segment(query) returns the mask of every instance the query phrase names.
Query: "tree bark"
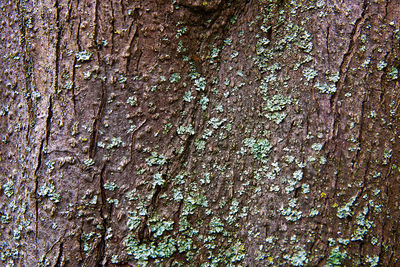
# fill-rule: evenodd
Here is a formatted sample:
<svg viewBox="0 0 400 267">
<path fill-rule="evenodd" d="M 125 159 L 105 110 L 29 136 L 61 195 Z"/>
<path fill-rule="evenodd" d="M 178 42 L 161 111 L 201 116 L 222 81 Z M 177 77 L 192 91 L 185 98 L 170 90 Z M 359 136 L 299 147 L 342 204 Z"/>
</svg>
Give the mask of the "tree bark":
<svg viewBox="0 0 400 267">
<path fill-rule="evenodd" d="M 1 3 L 1 20 L 0 127 L 0 262 L 6 266 L 275 266 L 397 266 L 400 258 L 400 155 L 399 134 L 400 3 L 396 1 L 347 1 L 221 0 L 209 1 L 187 0 L 157 1 L 18 0 Z"/>
</svg>

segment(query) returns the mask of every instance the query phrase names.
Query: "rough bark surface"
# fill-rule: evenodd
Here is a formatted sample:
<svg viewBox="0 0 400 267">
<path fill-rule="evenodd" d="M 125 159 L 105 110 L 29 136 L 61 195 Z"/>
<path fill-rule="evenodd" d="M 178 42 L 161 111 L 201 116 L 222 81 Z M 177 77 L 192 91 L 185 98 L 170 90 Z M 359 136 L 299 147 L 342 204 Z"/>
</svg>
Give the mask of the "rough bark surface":
<svg viewBox="0 0 400 267">
<path fill-rule="evenodd" d="M 400 134 L 399 129 L 400 1 L 347 1 L 221 0 L 209 1 L 187 0 L 157 1 L 93 0 L 19 0 L 1 1 L 0 114 L 0 265 L 15 266 L 170 266 L 288 266 L 394 266 L 400 263 Z"/>
</svg>

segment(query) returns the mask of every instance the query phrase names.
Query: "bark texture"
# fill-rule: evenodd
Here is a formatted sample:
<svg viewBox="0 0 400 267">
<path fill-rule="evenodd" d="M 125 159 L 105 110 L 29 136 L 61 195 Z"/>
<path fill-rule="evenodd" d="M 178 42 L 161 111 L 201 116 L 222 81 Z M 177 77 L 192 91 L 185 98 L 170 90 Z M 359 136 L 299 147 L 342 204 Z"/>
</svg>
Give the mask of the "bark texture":
<svg viewBox="0 0 400 267">
<path fill-rule="evenodd" d="M 0 113 L 0 265 L 13 266 L 282 266 L 394 266 L 400 263 L 400 134 L 399 129 L 400 1 L 365 0 L 361 1 L 207 0 L 138 1 L 112 0 L 18 0 L 1 2 Z"/>
</svg>

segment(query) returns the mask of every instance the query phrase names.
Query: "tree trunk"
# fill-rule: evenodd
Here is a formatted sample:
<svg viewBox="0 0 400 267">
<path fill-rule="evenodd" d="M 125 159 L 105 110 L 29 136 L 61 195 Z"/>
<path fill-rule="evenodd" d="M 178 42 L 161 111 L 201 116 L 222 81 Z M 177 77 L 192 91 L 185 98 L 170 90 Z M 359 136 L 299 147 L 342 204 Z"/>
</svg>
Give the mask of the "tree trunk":
<svg viewBox="0 0 400 267">
<path fill-rule="evenodd" d="M 400 263 L 400 134 L 399 130 L 400 2 L 395 0 L 348 1 L 222 0 L 207 1 L 189 0 L 156 1 L 90 0 L 1 1 L 1 31 L 0 147 L 0 265 L 9 266 L 267 266 L 356 266 L 394 266 Z"/>
</svg>

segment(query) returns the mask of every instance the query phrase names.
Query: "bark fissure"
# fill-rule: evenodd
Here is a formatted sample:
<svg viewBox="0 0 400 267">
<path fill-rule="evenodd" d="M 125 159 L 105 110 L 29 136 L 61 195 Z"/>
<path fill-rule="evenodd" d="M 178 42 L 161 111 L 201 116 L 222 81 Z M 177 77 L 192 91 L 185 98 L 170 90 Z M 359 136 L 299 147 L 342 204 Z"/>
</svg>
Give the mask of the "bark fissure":
<svg viewBox="0 0 400 267">
<path fill-rule="evenodd" d="M 115 27 L 114 23 L 115 25 L 115 17 L 113 5 L 113 1 L 111 0 L 109 2 L 111 9 L 111 17 L 110 21 L 112 33 L 111 31 L 111 51 L 114 51 L 114 45 L 115 47 L 114 41 Z"/>
<path fill-rule="evenodd" d="M 53 104 L 52 95 L 50 94 L 48 102 L 48 108 L 46 121 L 45 134 L 46 148 L 48 145 L 51 132 L 51 122 L 53 114 Z"/>
<path fill-rule="evenodd" d="M 106 89 L 103 83 L 101 83 L 101 91 L 102 89 L 99 106 L 92 125 L 92 132 L 90 136 L 89 145 L 88 155 L 92 158 L 94 158 L 96 151 L 97 142 L 99 126 L 101 122 L 102 114 L 106 104 L 106 97 L 107 99 L 106 93 Z"/>
<path fill-rule="evenodd" d="M 134 44 L 134 41 L 137 39 L 138 35 L 137 24 L 135 24 L 131 33 L 130 34 L 129 43 L 126 47 L 124 53 L 124 57 L 126 57 L 126 61 L 125 72 L 128 73 L 129 69 L 130 61 L 132 54 L 135 54 L 137 50 L 137 44 Z M 138 66 L 140 59 L 141 54 L 140 54 L 137 61 L 136 70 L 138 73 Z M 132 21 L 132 24 L 134 24 L 134 21 Z M 132 26 L 133 25 L 131 25 L 130 30 Z"/>
<path fill-rule="evenodd" d="M 133 159 L 133 155 L 135 147 L 135 137 L 134 139 L 135 134 L 138 130 L 144 126 L 147 120 L 148 119 L 145 119 L 132 131 L 130 141 L 130 158 L 128 164 L 126 164 L 124 168 L 129 165 L 132 161 Z"/>
<path fill-rule="evenodd" d="M 24 1 L 20 0 L 17 3 L 17 7 L 18 19 L 20 35 L 20 47 L 22 51 L 24 78 L 25 91 L 24 92 L 28 108 L 28 123 L 25 137 L 28 147 L 30 144 L 30 138 L 31 132 L 36 122 L 36 107 L 34 102 L 32 99 L 32 91 L 34 90 L 33 77 L 34 76 L 33 61 L 29 51 L 28 44 L 28 31 L 26 23 L 26 5 Z"/>
<path fill-rule="evenodd" d="M 354 159 L 352 164 L 352 168 L 356 167 L 356 164 L 359 164 L 359 159 L 361 151 L 363 147 L 363 142 L 364 140 L 362 136 L 365 130 L 364 127 L 365 123 L 364 122 L 364 113 L 366 102 L 369 100 L 367 99 L 364 94 L 363 98 L 360 111 L 360 123 L 357 140 L 358 140 L 360 149 L 359 148 L 356 152 L 355 159 Z"/>
<path fill-rule="evenodd" d="M 34 171 L 34 187 L 33 192 L 34 196 L 33 197 L 35 201 L 35 240 L 37 246 L 38 237 L 38 233 L 39 211 L 39 199 L 38 194 L 39 178 L 38 173 L 42 163 L 42 153 L 44 145 L 45 139 L 43 138 L 42 137 L 38 153 L 35 170 Z"/>
<path fill-rule="evenodd" d="M 60 59 L 61 50 L 60 52 L 61 41 L 61 31 L 62 31 L 61 27 L 60 16 L 61 8 L 59 5 L 59 0 L 56 0 L 54 6 L 55 4 L 56 12 L 56 36 L 55 55 L 55 77 L 53 93 L 58 94 L 59 79 Z"/>
<path fill-rule="evenodd" d="M 68 7 L 68 11 L 67 12 L 65 21 L 68 23 L 69 22 L 70 22 L 72 10 L 72 0 L 68 0 L 67 7 Z"/>
<path fill-rule="evenodd" d="M 388 9 L 389 1 L 391 0 L 386 0 L 385 3 L 385 11 L 384 20 L 388 19 L 387 18 L 388 13 Z"/>
<path fill-rule="evenodd" d="M 73 61 L 72 72 L 72 81 L 71 94 L 71 98 L 73 106 L 74 115 L 76 115 L 77 114 L 76 109 L 76 96 L 75 92 L 76 82 L 76 67 L 77 61 L 76 56 Z"/>
<path fill-rule="evenodd" d="M 95 0 L 94 7 L 94 14 L 92 24 L 93 22 L 93 31 L 92 36 L 93 34 L 92 42 L 92 46 L 96 48 L 98 47 L 97 37 L 98 33 L 98 9 L 99 1 L 97 0 Z"/>
<path fill-rule="evenodd" d="M 80 51 L 82 50 L 80 42 L 80 38 L 81 24 L 81 17 L 79 14 L 79 19 L 77 27 L 76 36 L 76 44 L 78 48 L 79 52 Z M 73 67 L 75 68 L 75 64 Z"/>
<path fill-rule="evenodd" d="M 57 258 L 57 259 L 54 265 L 53 266 L 57 267 L 61 267 L 63 262 L 62 261 L 63 254 L 64 244 L 63 242 L 60 242 Z"/>
<path fill-rule="evenodd" d="M 337 131 L 338 123 L 338 117 L 337 119 L 338 112 L 337 103 L 343 89 L 349 68 L 353 57 L 356 51 L 358 38 L 361 32 L 361 28 L 363 25 L 366 19 L 367 10 L 368 6 L 368 1 L 364 0 L 362 11 L 360 17 L 356 20 L 355 25 L 352 32 L 350 36 L 350 40 L 347 52 L 344 54 L 343 59 L 340 65 L 339 70 L 339 80 L 336 85 L 336 92 L 332 95 L 331 100 L 331 106 L 332 112 L 334 116 L 334 126 L 332 127 L 331 138 L 335 136 L 332 131 Z"/>
<path fill-rule="evenodd" d="M 337 83 L 337 90 L 331 99 L 331 106 L 335 109 L 333 109 L 336 114 L 337 112 L 337 101 L 340 96 L 350 65 L 352 59 L 355 53 L 357 46 L 357 41 L 359 36 L 361 32 L 361 28 L 366 20 L 367 4 L 367 0 L 364 0 L 362 11 L 360 17 L 356 20 L 355 25 L 351 34 L 350 40 L 347 52 L 344 54 L 343 59 L 340 65 L 339 70 L 339 80 Z"/>
</svg>

